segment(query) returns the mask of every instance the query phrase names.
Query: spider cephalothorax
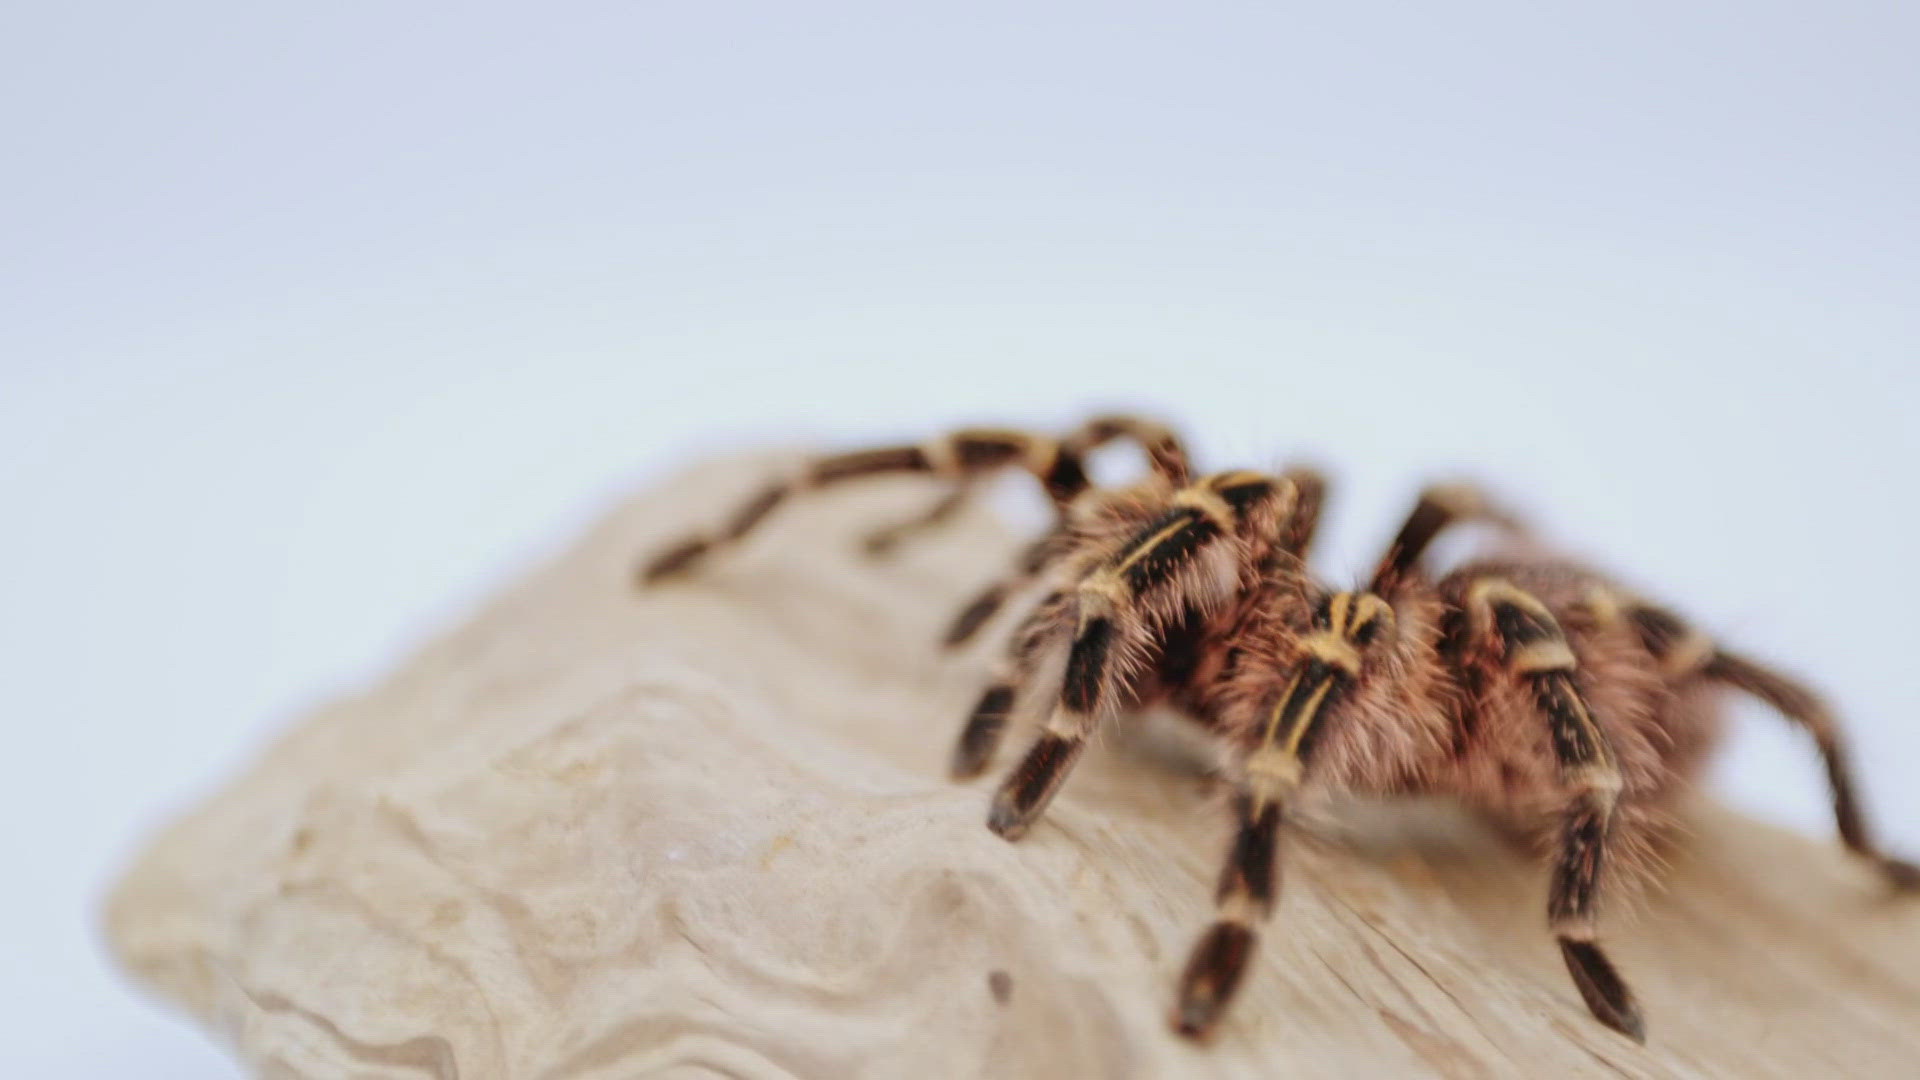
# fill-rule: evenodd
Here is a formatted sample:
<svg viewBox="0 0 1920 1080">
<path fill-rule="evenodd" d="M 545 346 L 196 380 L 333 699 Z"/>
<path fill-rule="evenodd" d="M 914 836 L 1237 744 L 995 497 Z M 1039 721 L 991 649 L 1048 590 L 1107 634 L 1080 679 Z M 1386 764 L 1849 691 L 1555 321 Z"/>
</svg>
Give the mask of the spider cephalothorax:
<svg viewBox="0 0 1920 1080">
<path fill-rule="evenodd" d="M 957 780 L 984 772 L 1015 718 L 1038 723 L 1031 744 L 992 796 L 987 826 L 1009 840 L 1021 837 L 1041 814 L 1101 722 L 1154 701 L 1168 703 L 1220 743 L 1235 828 L 1217 890 L 1218 915 L 1189 956 L 1172 1016 L 1177 1030 L 1196 1037 L 1212 1030 L 1242 979 L 1262 923 L 1277 902 L 1277 839 L 1300 805 L 1327 794 L 1450 796 L 1537 835 L 1552 854 L 1548 917 L 1575 985 L 1597 1019 L 1638 1040 L 1644 1033 L 1639 1007 L 1597 941 L 1596 915 L 1625 853 L 1649 847 L 1713 742 L 1725 690 L 1752 693 L 1809 731 L 1826 762 L 1841 840 L 1904 890 L 1920 888 L 1920 870 L 1877 849 L 1857 803 L 1838 725 L 1813 693 L 1770 669 L 1718 646 L 1668 610 L 1640 599 L 1592 571 L 1528 548 L 1431 576 L 1421 564 L 1429 543 L 1453 522 L 1482 521 L 1516 534 L 1517 525 L 1472 488 L 1444 485 L 1424 492 L 1364 589 L 1342 592 L 1317 583 L 1305 567 L 1325 488 L 1316 472 L 1227 472 L 1191 479 L 1181 445 L 1163 425 L 1122 417 L 1096 419 L 1060 440 L 1000 430 L 963 431 L 923 447 L 895 447 L 822 459 L 803 478 L 763 490 L 717 536 L 689 539 L 655 558 L 642 573 L 647 583 L 687 570 L 720 542 L 740 539 L 795 488 L 894 470 L 948 477 L 955 491 L 921 519 L 876 534 L 887 543 L 945 517 L 981 475 L 1019 465 L 1040 480 L 1059 508 L 1055 526 L 1023 553 L 1014 571 L 960 611 L 945 638 L 949 647 L 965 643 L 1016 593 L 1037 595 L 959 733 L 949 769 Z M 1127 436 L 1146 448 L 1152 475 L 1123 489 L 1093 489 L 1081 461 L 1093 446 Z"/>
</svg>

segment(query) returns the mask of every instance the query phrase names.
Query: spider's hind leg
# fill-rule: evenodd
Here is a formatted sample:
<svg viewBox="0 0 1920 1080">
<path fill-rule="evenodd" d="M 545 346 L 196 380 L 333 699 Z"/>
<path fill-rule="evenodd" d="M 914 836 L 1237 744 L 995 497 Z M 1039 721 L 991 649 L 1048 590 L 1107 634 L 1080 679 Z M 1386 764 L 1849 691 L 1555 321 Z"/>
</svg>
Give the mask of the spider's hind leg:
<svg viewBox="0 0 1920 1080">
<path fill-rule="evenodd" d="M 1542 600 L 1502 577 L 1486 576 L 1472 580 L 1465 592 L 1465 607 L 1473 636 L 1489 650 L 1490 676 L 1518 688 L 1547 732 L 1559 773 L 1562 798 L 1547 913 L 1570 975 L 1595 1018 L 1637 1041 L 1644 1041 L 1644 1022 L 1633 994 L 1597 941 L 1597 910 L 1607 865 L 1617 846 L 1614 812 L 1623 783 L 1614 751 L 1577 682 L 1577 660 L 1557 619 Z"/>
<path fill-rule="evenodd" d="M 1851 759 L 1841 725 L 1822 699 L 1806 686 L 1764 665 L 1721 648 L 1669 611 L 1648 605 L 1635 605 L 1626 612 L 1647 648 L 1674 679 L 1700 677 L 1743 691 L 1767 704 L 1810 734 L 1825 765 L 1838 834 L 1848 849 L 1879 868 L 1890 884 L 1900 892 L 1920 892 L 1920 866 L 1887 854 L 1877 845 L 1860 804 Z"/>
</svg>

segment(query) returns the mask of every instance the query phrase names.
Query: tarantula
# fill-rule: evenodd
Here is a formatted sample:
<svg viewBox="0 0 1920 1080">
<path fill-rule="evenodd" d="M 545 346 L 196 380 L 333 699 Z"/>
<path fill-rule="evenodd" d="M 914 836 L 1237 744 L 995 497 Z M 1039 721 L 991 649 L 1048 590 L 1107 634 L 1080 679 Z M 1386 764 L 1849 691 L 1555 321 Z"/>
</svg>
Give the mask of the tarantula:
<svg viewBox="0 0 1920 1080">
<path fill-rule="evenodd" d="M 1798 683 L 1715 643 L 1667 609 L 1637 597 L 1593 571 L 1536 551 L 1470 562 L 1437 576 L 1422 565 L 1430 541 L 1455 522 L 1485 522 L 1517 536 L 1520 526 L 1471 486 L 1427 488 L 1361 590 L 1334 590 L 1311 578 L 1306 565 L 1326 486 L 1313 470 L 1228 471 L 1191 479 L 1182 443 L 1163 425 L 1130 417 L 1099 417 L 1059 440 L 1011 430 L 963 430 L 928 444 L 862 451 L 818 460 L 801 479 L 772 485 L 750 499 L 719 534 L 676 544 L 641 569 L 644 584 L 686 571 L 722 543 L 738 541 L 796 489 L 889 472 L 935 474 L 955 486 L 930 512 L 869 538 L 879 548 L 944 519 L 982 476 L 1018 465 L 1040 480 L 1057 508 L 1056 522 L 1006 577 L 960 611 L 945 638 L 949 647 L 968 641 L 1007 599 L 1025 590 L 1038 595 L 961 729 L 949 766 L 955 780 L 983 773 L 1014 716 L 1039 719 L 1039 733 L 991 798 L 987 827 L 1014 841 L 1038 819 L 1103 719 L 1163 702 L 1207 731 L 1224 749 L 1234 828 L 1216 893 L 1218 915 L 1194 948 L 1179 980 L 1173 1026 L 1196 1038 L 1214 1029 L 1247 969 L 1259 925 L 1276 906 L 1278 833 L 1304 801 L 1331 793 L 1448 795 L 1543 838 L 1553 850 L 1547 917 L 1575 986 L 1597 1020 L 1639 1041 L 1645 1026 L 1632 994 L 1596 939 L 1596 908 L 1618 858 L 1656 838 L 1674 796 L 1692 780 L 1718 732 L 1724 689 L 1754 695 L 1808 731 L 1825 761 L 1840 839 L 1902 891 L 1920 890 L 1920 869 L 1880 852 L 1863 820 L 1838 724 L 1816 695 Z M 1120 489 L 1094 489 L 1083 464 L 1090 449 L 1126 437 L 1146 448 L 1150 475 Z"/>
</svg>

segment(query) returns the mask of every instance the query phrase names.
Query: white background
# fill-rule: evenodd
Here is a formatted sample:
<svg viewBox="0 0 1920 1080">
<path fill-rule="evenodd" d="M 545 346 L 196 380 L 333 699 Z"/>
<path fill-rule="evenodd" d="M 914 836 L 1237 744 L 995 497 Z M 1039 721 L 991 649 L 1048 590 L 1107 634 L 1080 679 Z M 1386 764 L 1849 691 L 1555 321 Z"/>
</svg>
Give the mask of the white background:
<svg viewBox="0 0 1920 1080">
<path fill-rule="evenodd" d="M 1847 5 L 1600 6 L 1586 14 L 1454 5 L 1168 5 L 1158 14 L 1105 5 L 729 5 L 288 5 L 76 3 L 13 6 L 0 20 L 0 689 L 2 1075 L 188 1077 L 232 1075 L 210 1044 L 121 985 L 95 943 L 100 892 L 143 834 L 241 765 L 264 737 L 314 702 L 357 683 L 561 541 L 622 492 L 701 451 L 796 438 L 855 445 L 981 419 L 1060 424 L 1092 405 L 1135 404 L 1183 421 L 1210 463 L 1267 465 L 1304 453 L 1340 476 L 1324 567 L 1336 578 L 1361 570 L 1423 477 L 1467 471 L 1506 491 L 1554 535 L 1751 650 L 1816 678 L 1854 723 L 1873 814 L 1907 849 L 1920 849 L 1920 683 L 1913 677 L 1920 248 L 1915 17 Z M 1752 710 L 1717 775 L 1722 791 L 1757 814 L 1827 834 L 1819 770 L 1780 723 Z"/>
</svg>

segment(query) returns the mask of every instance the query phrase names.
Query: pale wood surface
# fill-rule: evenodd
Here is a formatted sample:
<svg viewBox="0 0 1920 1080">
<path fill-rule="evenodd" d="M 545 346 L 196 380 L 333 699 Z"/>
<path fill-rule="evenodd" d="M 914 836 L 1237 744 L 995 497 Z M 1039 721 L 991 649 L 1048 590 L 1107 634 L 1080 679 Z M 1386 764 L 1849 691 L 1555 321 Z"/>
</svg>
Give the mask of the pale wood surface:
<svg viewBox="0 0 1920 1080">
<path fill-rule="evenodd" d="M 1213 1045 L 1197 1049 L 1170 1035 L 1164 1022 L 1175 972 L 1207 917 L 1225 830 L 1207 785 L 1109 741 L 1091 752 L 1041 826 L 1015 846 L 984 830 L 984 785 L 953 787 L 940 775 L 954 729 L 978 687 L 991 647 L 944 659 L 932 645 L 955 605 L 1009 559 L 1015 540 L 980 513 L 882 563 L 867 561 L 854 542 L 867 526 L 925 503 L 926 488 L 884 481 L 783 508 L 753 543 L 693 582 L 640 599 L 628 586 L 632 557 L 693 523 L 715 520 L 764 473 L 765 461 L 708 465 L 624 506 L 573 550 L 404 663 L 383 685 L 306 718 L 243 777 L 160 834 L 110 898 L 108 938 L 125 964 L 161 996 L 196 1013 L 260 1075 L 407 1077 L 850 1076 L 1693 1076 L 1822 1078 L 1920 1075 L 1920 905 L 1898 903 L 1836 850 L 1702 804 L 1687 811 L 1695 836 L 1672 855 L 1671 889 L 1611 918 L 1605 935 L 1649 1016 L 1644 1049 L 1590 1021 L 1544 928 L 1544 874 L 1519 851 L 1444 807 L 1343 807 L 1286 844 L 1282 904 L 1239 1005 Z"/>
</svg>

